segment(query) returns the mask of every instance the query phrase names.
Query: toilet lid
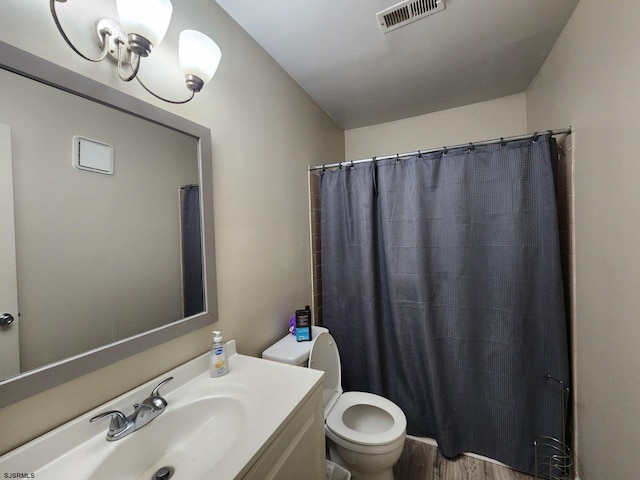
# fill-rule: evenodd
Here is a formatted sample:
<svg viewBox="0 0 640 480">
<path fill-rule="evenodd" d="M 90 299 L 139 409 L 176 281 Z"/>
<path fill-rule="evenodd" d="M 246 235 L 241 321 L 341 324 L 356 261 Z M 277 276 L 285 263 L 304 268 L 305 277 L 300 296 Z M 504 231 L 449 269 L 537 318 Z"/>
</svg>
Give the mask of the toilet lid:
<svg viewBox="0 0 640 480">
<path fill-rule="evenodd" d="M 341 383 L 341 366 L 339 352 L 334 338 L 327 332 L 321 332 L 313 341 L 309 356 L 309 368 L 323 371 L 325 373 L 323 390 L 324 404 L 324 416 L 326 420 L 329 413 L 339 399 L 343 391 Z"/>
</svg>

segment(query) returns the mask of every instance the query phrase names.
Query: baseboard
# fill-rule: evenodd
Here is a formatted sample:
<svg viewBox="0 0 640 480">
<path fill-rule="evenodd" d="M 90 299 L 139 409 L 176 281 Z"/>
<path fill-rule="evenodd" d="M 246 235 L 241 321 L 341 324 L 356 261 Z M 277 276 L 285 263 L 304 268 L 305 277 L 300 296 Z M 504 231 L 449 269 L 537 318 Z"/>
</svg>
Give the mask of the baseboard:
<svg viewBox="0 0 640 480">
<path fill-rule="evenodd" d="M 463 452 L 462 455 L 477 459 L 503 467 L 507 468 L 511 468 L 503 463 L 491 458 L 469 452 Z M 410 435 L 407 435 L 407 438 L 436 447 L 438 446 L 437 441 L 434 439 L 427 437 L 418 437 Z M 577 477 L 576 480 L 580 480 Z"/>
<path fill-rule="evenodd" d="M 407 435 L 407 438 L 436 447 L 437 447 L 437 441 L 434 439 L 427 437 L 420 437 L 409 435 Z"/>
</svg>

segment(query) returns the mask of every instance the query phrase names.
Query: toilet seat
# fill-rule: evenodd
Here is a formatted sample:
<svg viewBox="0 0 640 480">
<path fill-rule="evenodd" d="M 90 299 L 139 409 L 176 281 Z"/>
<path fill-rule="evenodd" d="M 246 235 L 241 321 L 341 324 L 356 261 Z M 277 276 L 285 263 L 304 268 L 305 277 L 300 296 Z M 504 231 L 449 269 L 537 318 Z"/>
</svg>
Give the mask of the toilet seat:
<svg viewBox="0 0 640 480">
<path fill-rule="evenodd" d="M 348 441 L 363 445 L 386 445 L 396 441 L 406 433 L 406 418 L 403 412 L 396 404 L 381 396 L 365 392 L 345 392 L 340 398 L 326 419 L 326 426 L 336 435 Z M 369 419 L 374 415 L 373 425 L 358 425 L 357 421 L 350 422 L 349 410 L 353 408 L 354 410 L 368 410 Z"/>
<path fill-rule="evenodd" d="M 325 418 L 325 425 L 332 433 L 345 440 L 356 444 L 373 446 L 390 444 L 404 437 L 406 429 L 406 417 L 400 408 L 390 400 L 375 394 L 364 392 L 349 392 L 343 393 L 341 382 L 341 367 L 339 353 L 334 338 L 327 332 L 323 332 L 313 340 L 309 357 L 309 368 L 325 371 L 324 388 Z M 360 421 L 366 414 L 367 422 Z"/>
</svg>

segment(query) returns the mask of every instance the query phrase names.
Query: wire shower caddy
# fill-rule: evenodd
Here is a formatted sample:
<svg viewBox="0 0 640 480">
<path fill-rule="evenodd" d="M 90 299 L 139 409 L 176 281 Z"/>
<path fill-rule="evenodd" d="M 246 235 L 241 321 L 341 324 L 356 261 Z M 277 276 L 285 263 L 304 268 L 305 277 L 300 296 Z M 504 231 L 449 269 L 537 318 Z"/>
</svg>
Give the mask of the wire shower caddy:
<svg viewBox="0 0 640 480">
<path fill-rule="evenodd" d="M 548 375 L 547 380 L 554 381 L 558 383 L 560 387 L 560 417 L 562 429 L 561 439 L 549 436 L 541 436 L 535 439 L 534 444 L 535 478 L 547 480 L 573 480 L 574 468 L 573 454 L 570 447 L 566 442 L 566 428 L 565 403 L 570 391 L 569 387 L 566 387 L 563 381 L 552 377 Z"/>
</svg>

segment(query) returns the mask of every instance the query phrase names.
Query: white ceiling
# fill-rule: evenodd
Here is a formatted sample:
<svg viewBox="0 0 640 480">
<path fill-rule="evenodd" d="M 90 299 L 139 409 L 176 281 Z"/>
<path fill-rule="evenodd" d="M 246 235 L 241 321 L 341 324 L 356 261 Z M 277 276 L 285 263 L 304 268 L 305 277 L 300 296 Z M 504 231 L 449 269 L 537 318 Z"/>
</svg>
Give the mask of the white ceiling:
<svg viewBox="0 0 640 480">
<path fill-rule="evenodd" d="M 444 10 L 386 34 L 382 33 L 376 17 L 377 12 L 396 4 L 399 0 L 216 0 L 289 74 L 342 128 L 347 129 L 385 122 L 483 101 L 524 91 L 534 77 L 576 6 L 579 0 L 447 0 Z"/>
</svg>

